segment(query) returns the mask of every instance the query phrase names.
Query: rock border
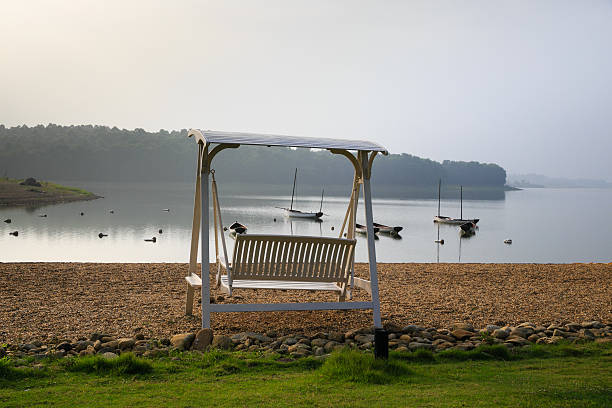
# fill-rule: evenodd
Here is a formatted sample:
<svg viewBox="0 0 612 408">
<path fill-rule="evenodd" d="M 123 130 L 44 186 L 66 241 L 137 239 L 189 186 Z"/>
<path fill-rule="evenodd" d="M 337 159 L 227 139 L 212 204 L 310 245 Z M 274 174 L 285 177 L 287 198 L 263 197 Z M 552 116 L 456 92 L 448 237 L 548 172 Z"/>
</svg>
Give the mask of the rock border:
<svg viewBox="0 0 612 408">
<path fill-rule="evenodd" d="M 203 352 L 213 349 L 256 352 L 272 352 L 297 358 L 309 356 L 323 356 L 344 347 L 350 347 L 366 350 L 372 349 L 374 340 L 373 328 L 369 327 L 342 332 L 317 333 L 311 336 L 300 334 L 279 336 L 273 329 L 263 333 L 243 332 L 232 335 L 215 335 L 211 329 L 201 329 L 194 333 L 181 333 L 168 338 L 158 339 L 154 338 L 146 339 L 142 333 L 131 337 L 115 338 L 107 334 L 97 333 L 74 340 L 52 339 L 46 343 L 36 340 L 29 343 L 1 345 L 0 357 L 6 356 L 18 358 L 32 356 L 36 358 L 101 355 L 107 358 L 113 358 L 125 352 L 131 352 L 138 356 L 147 357 L 167 356 L 171 351 L 198 351 Z M 390 350 L 402 351 L 429 350 L 435 352 L 452 349 L 468 351 L 484 344 L 500 344 L 510 348 L 527 346 L 533 344 L 554 344 L 564 341 L 575 343 L 587 342 L 612 343 L 612 324 L 592 321 L 580 323 L 552 324 L 545 327 L 527 322 L 514 326 L 505 325 L 501 321 L 478 330 L 468 323 L 455 323 L 449 328 L 438 329 L 412 325 L 401 327 L 391 324 L 384 326 L 388 333 Z"/>
</svg>

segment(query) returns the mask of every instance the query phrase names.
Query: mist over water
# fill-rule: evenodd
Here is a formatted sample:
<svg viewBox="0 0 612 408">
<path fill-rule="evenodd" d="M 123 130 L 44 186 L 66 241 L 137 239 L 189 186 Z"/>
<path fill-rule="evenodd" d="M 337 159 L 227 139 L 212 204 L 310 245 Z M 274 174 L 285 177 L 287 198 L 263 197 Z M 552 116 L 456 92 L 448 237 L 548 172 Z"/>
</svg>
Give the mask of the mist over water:
<svg viewBox="0 0 612 408">
<path fill-rule="evenodd" d="M 395 199 L 374 199 L 374 220 L 383 224 L 404 226 L 399 240 L 381 234 L 376 243 L 377 260 L 381 262 L 524 262 L 546 263 L 612 262 L 612 253 L 609 234 L 612 229 L 612 218 L 598 216 L 607 212 L 612 201 L 612 189 L 528 189 L 505 193 L 505 200 L 463 200 L 463 217 L 481 218 L 476 235 L 470 238 L 460 238 L 458 227 L 439 225 L 439 234 L 445 241 L 444 246 L 434 243 L 438 235 L 438 226 L 431 221 L 437 210 L 437 200 Z M 0 209 L 0 219 L 12 218 L 12 224 L 0 223 L 0 262 L 52 261 L 75 262 L 188 262 L 195 187 L 190 183 L 73 183 L 105 197 L 94 201 L 61 204 L 36 209 L 14 208 Z M 223 220 L 226 226 L 237 220 L 248 226 L 250 233 L 338 236 L 349 197 L 325 197 L 323 205 L 323 222 L 289 219 L 276 206 L 289 206 L 290 198 L 287 194 L 261 195 L 247 195 L 219 185 Z M 298 196 L 295 209 L 318 211 L 320 195 Z M 442 199 L 442 215 L 459 217 L 459 201 Z M 366 237 L 357 236 L 356 261 L 367 262 Z M 363 201 L 359 201 L 358 222 L 364 223 Z M 215 256 L 211 225 L 211 257 Z M 228 237 L 227 241 L 231 255 L 233 240 Z M 502 243 L 507 238 L 514 240 L 512 246 Z M 18 238 L 8 234 L 13 230 L 19 230 Z M 157 243 L 143 241 L 156 236 Z M 101 239 L 97 236 L 101 232 L 109 236 Z M 596 217 L 598 222 L 590 222 L 590 217 Z"/>
</svg>

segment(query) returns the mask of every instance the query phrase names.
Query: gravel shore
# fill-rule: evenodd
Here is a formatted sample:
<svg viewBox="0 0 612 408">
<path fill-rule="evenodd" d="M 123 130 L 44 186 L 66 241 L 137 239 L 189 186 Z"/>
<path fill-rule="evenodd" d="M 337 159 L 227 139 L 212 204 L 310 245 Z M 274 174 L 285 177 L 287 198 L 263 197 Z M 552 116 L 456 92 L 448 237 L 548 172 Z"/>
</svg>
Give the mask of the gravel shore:
<svg viewBox="0 0 612 408">
<path fill-rule="evenodd" d="M 187 264 L 104 264 L 82 263 L 0 263 L 0 343 L 38 339 L 43 341 L 51 337 L 74 338 L 87 333 L 101 332 L 116 336 L 131 336 L 138 332 L 147 337 L 170 337 L 175 334 L 196 331 L 200 324 L 199 306 L 194 316 L 184 316 L 186 283 L 183 278 L 187 269 Z M 379 264 L 379 275 L 383 321 L 403 326 L 414 324 L 430 327 L 448 327 L 458 320 L 479 327 L 492 323 L 503 325 L 528 321 L 538 325 L 561 324 L 593 320 L 612 322 L 612 264 Z M 212 314 L 212 323 L 215 333 L 262 332 L 273 329 L 279 333 L 299 333 L 310 334 L 321 331 L 345 331 L 371 325 L 371 311 L 320 311 L 313 312 L 234 313 Z M 333 295 L 326 293 L 236 290 L 234 298 L 228 298 L 213 289 L 212 295 L 219 303 L 238 302 L 334 301 Z M 356 275 L 367 275 L 367 264 L 357 264 Z M 359 289 L 354 295 L 354 300 L 367 300 L 367 294 Z"/>
</svg>

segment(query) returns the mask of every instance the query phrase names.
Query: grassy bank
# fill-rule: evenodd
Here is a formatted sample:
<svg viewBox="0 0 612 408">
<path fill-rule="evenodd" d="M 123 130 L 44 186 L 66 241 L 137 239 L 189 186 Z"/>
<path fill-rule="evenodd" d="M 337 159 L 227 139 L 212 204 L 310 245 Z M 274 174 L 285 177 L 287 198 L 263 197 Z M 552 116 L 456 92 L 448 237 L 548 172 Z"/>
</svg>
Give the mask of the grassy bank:
<svg viewBox="0 0 612 408">
<path fill-rule="evenodd" d="M 41 186 L 25 185 L 20 185 L 24 180 L 20 179 L 0 178 L 0 206 L 38 206 L 66 202 L 88 200 L 99 198 L 97 195 L 85 190 L 45 181 L 37 181 Z"/>
<path fill-rule="evenodd" d="M 292 360 L 276 355 L 263 355 L 214 351 L 202 354 L 192 353 L 177 354 L 152 360 L 135 358 L 129 353 L 112 360 L 104 360 L 100 356 L 57 360 L 0 360 L 0 405 L 5 406 L 267 406 L 433 406 L 523 406 L 594 407 L 605 406 L 612 401 L 612 347 L 608 344 L 589 343 L 581 345 L 540 345 L 509 351 L 501 346 L 486 346 L 467 352 L 456 351 L 434 354 L 424 351 L 409 353 L 392 353 L 388 362 L 374 360 L 371 354 L 348 350 L 334 353 L 325 360 L 307 358 Z"/>
</svg>

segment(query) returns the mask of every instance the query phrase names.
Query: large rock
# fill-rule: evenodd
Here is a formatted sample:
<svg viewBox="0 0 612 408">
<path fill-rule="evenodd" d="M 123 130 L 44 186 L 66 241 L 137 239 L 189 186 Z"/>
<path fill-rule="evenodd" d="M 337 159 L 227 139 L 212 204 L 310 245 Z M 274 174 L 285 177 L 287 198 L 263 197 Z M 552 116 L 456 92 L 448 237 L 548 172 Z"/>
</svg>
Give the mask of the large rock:
<svg viewBox="0 0 612 408">
<path fill-rule="evenodd" d="M 101 355 L 101 356 L 106 359 L 114 359 L 118 357 L 118 355 L 112 352 L 106 352 Z"/>
<path fill-rule="evenodd" d="M 171 345 L 176 348 L 180 350 L 188 350 L 191 346 L 191 345 L 195 338 L 195 334 L 191 333 L 184 333 L 178 334 L 173 336 L 170 340 Z"/>
<path fill-rule="evenodd" d="M 196 333 L 195 338 L 192 345 L 192 349 L 195 350 L 202 351 L 212 344 L 213 336 L 213 330 L 209 328 L 202 328 Z"/>
<path fill-rule="evenodd" d="M 354 337 L 355 341 L 362 344 L 375 341 L 374 340 L 374 335 L 372 334 L 359 334 Z"/>
<path fill-rule="evenodd" d="M 501 328 L 493 331 L 492 336 L 499 339 L 504 339 L 508 337 L 509 335 L 509 333 L 505 330 Z"/>
<path fill-rule="evenodd" d="M 432 344 L 426 343 L 415 342 L 411 342 L 410 344 L 409 342 L 408 348 L 411 350 L 423 349 L 432 350 L 434 346 Z"/>
<path fill-rule="evenodd" d="M 22 182 L 21 181 L 20 185 L 37 187 L 41 187 L 42 185 L 38 182 L 37 182 L 35 178 L 29 177 L 31 178 L 28 178 Z"/>
<path fill-rule="evenodd" d="M 134 345 L 136 341 L 132 338 L 121 338 L 117 340 L 118 346 L 119 349 L 123 351 L 123 350 L 127 350 L 131 349 Z"/>
<path fill-rule="evenodd" d="M 72 348 L 72 347 L 71 343 L 67 342 L 63 342 L 56 346 L 56 349 L 59 350 L 63 350 L 66 352 L 70 351 Z"/>
<path fill-rule="evenodd" d="M 534 334 L 534 329 L 530 327 L 526 326 L 522 326 L 524 327 L 517 327 L 512 330 L 511 329 L 510 336 L 517 336 L 526 339 L 531 335 Z"/>
<path fill-rule="evenodd" d="M 320 338 L 316 338 L 311 341 L 311 346 L 316 347 L 324 347 L 326 343 L 327 345 L 328 340 L 326 339 Z"/>
<path fill-rule="evenodd" d="M 463 330 L 467 331 L 474 332 L 474 328 L 472 324 L 467 323 L 463 322 L 456 322 L 451 325 L 451 329 L 454 331 L 459 330 Z"/>
<path fill-rule="evenodd" d="M 463 329 L 459 328 L 454 330 L 451 333 L 452 336 L 459 340 L 462 340 L 467 339 L 473 336 L 475 334 L 471 331 L 470 331 Z"/>
<path fill-rule="evenodd" d="M 232 345 L 232 343 L 231 338 L 225 335 L 214 335 L 213 338 L 212 343 L 211 343 L 213 348 L 214 347 L 222 349 L 230 349 Z"/>
<path fill-rule="evenodd" d="M 345 334 L 340 332 L 332 332 L 328 334 L 328 339 L 334 341 L 341 343 L 345 341 Z"/>
<path fill-rule="evenodd" d="M 506 343 L 511 343 L 516 346 L 522 346 L 530 344 L 530 342 L 526 339 L 521 336 L 519 336 L 513 335 L 506 339 Z"/>
<path fill-rule="evenodd" d="M 603 328 L 604 326 L 601 322 L 597 321 L 588 321 L 586 322 L 582 322 L 581 326 L 586 329 L 596 329 Z"/>
<path fill-rule="evenodd" d="M 117 349 L 119 344 L 117 340 L 110 340 L 112 341 L 104 342 L 101 344 L 101 348 L 104 348 Z"/>
<path fill-rule="evenodd" d="M 582 329 L 582 325 L 577 323 L 569 323 L 565 325 L 565 328 L 568 330 L 566 331 L 576 332 Z"/>
</svg>

